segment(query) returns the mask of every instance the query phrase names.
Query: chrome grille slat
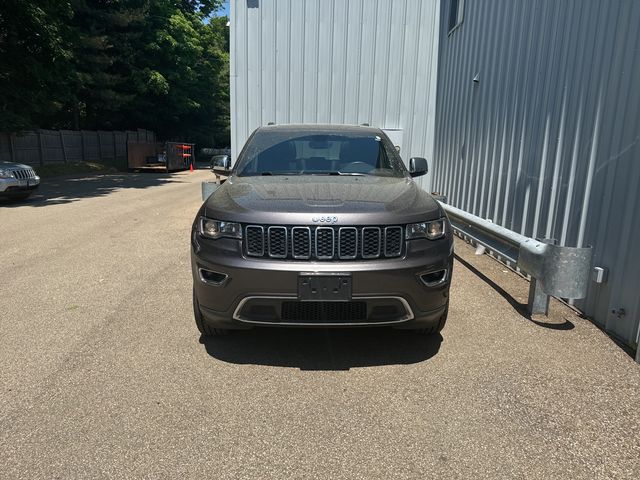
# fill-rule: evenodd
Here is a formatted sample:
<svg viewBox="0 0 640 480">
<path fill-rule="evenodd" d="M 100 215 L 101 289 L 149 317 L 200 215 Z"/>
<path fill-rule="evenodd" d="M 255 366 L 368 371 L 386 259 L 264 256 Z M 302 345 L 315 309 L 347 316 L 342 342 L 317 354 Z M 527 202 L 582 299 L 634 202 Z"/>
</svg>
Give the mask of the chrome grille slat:
<svg viewBox="0 0 640 480">
<path fill-rule="evenodd" d="M 383 258 L 396 258 L 402 256 L 404 248 L 404 228 L 400 226 L 347 226 L 343 227 L 333 226 L 317 226 L 245 225 L 244 248 L 247 256 L 280 259 L 307 260 L 367 260 Z"/>
</svg>

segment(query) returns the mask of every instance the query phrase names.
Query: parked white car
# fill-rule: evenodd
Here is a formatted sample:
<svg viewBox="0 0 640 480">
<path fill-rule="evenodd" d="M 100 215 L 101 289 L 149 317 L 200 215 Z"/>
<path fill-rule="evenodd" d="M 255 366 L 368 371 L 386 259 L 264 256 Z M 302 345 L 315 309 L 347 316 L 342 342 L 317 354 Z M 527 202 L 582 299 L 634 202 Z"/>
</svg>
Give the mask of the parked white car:
<svg viewBox="0 0 640 480">
<path fill-rule="evenodd" d="M 27 165 L 8 162 L 0 162 L 0 197 L 7 197 L 19 199 L 25 199 L 31 195 L 35 189 L 37 189 L 40 183 L 40 178 L 33 169 L 33 168 Z"/>
</svg>

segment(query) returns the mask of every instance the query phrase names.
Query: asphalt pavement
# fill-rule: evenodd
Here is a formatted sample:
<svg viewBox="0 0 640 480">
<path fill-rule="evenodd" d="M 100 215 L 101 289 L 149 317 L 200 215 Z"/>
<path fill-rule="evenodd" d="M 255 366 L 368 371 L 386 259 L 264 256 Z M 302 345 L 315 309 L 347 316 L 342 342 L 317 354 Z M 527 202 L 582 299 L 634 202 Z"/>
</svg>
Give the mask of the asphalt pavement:
<svg viewBox="0 0 640 480">
<path fill-rule="evenodd" d="M 173 174 L 122 174 L 46 181 L 33 199 L 20 203 L 0 201 L 0 479 L 128 478 L 303 479 L 545 478 L 576 479 L 640 478 L 640 366 L 599 329 L 559 302 L 552 301 L 550 317 L 529 319 L 522 314 L 528 283 L 487 256 L 476 256 L 472 247 L 457 241 L 449 321 L 441 336 L 426 337 L 387 329 L 341 330 L 251 330 L 203 342 L 192 319 L 189 229 L 200 202 L 200 182 L 213 176 L 203 170 Z"/>
</svg>

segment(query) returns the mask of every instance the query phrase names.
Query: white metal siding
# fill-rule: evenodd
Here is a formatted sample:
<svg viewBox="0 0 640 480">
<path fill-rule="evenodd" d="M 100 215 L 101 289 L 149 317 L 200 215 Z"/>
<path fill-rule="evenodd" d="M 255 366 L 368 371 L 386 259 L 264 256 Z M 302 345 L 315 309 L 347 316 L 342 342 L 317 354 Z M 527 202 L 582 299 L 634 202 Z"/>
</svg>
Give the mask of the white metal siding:
<svg viewBox="0 0 640 480">
<path fill-rule="evenodd" d="M 640 249 L 636 248 L 640 233 L 640 60 L 640 2 L 629 0 L 540 0 L 536 1 L 490 0 L 465 2 L 464 23 L 448 37 L 446 30 L 449 0 L 444 0 L 442 9 L 433 187 L 448 195 L 451 204 L 529 236 L 553 238 L 568 246 L 594 245 L 595 265 L 609 267 L 609 281 L 599 286 L 592 282 L 587 299 L 577 305 L 596 322 L 631 345 L 637 344 L 640 309 Z M 611 312 L 622 308 L 627 314 L 620 316 Z M 477 74 L 480 83 L 472 82 Z"/>
<path fill-rule="evenodd" d="M 268 122 L 285 123 L 336 123 L 355 124 L 366 123 L 383 128 L 403 129 L 403 143 L 402 155 L 406 162 L 410 156 L 424 156 L 431 159 L 433 151 L 439 4 L 436 0 L 231 0 L 231 119 L 232 153 L 235 157 L 253 129 Z M 423 180 L 423 186 L 429 189 L 428 180 Z"/>
</svg>

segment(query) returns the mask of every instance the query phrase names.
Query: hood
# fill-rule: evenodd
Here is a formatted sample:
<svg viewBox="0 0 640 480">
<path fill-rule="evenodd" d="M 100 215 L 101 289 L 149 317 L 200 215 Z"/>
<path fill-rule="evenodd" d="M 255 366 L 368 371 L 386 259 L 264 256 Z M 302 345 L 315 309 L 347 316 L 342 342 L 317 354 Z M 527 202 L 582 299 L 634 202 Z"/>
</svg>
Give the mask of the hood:
<svg viewBox="0 0 640 480">
<path fill-rule="evenodd" d="M 438 203 L 409 177 L 396 178 L 369 176 L 262 176 L 238 177 L 232 176 L 208 198 L 205 204 L 206 217 L 243 223 L 312 225 L 317 224 L 354 225 L 401 224 L 436 219 L 444 215 Z"/>
<path fill-rule="evenodd" d="M 0 169 L 30 169 L 34 168 L 28 165 L 15 163 L 12 162 L 0 161 Z"/>
</svg>

